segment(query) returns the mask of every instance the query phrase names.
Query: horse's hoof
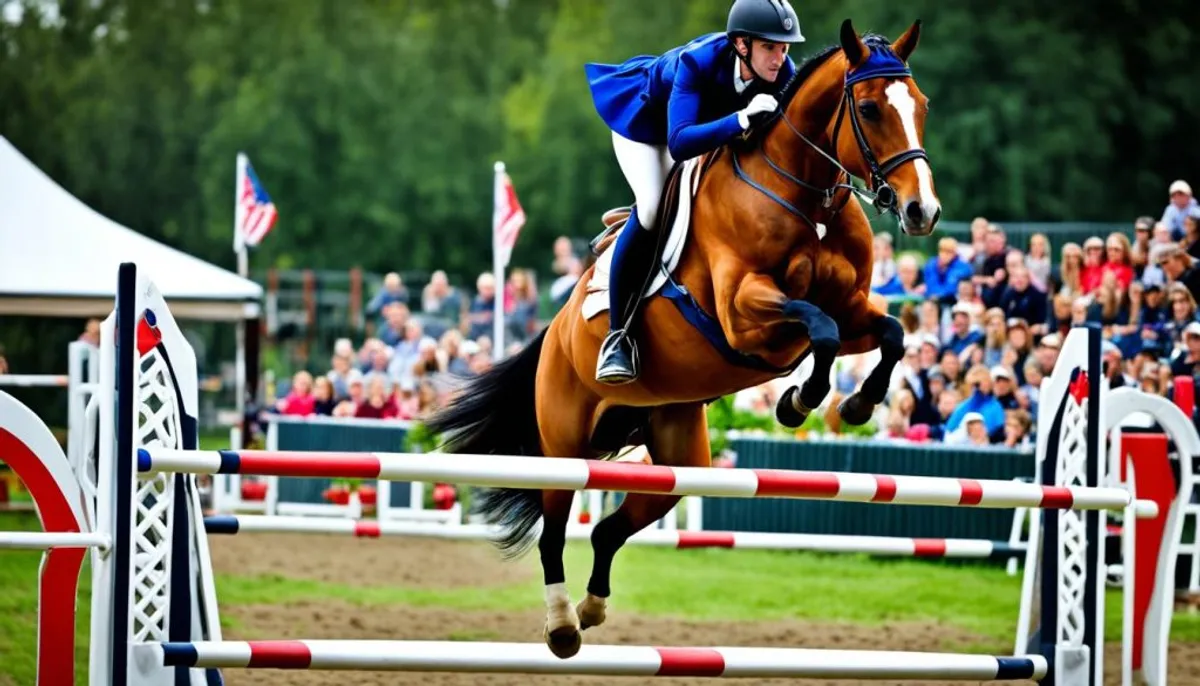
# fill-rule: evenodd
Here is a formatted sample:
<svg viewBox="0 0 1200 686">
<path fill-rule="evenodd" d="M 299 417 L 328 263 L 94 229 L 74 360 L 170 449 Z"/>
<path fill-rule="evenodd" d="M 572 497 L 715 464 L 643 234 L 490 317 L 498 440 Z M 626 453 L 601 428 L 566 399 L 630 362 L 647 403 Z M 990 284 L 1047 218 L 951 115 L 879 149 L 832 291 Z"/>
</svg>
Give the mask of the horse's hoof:
<svg viewBox="0 0 1200 686">
<path fill-rule="evenodd" d="M 782 426 L 793 429 L 800 427 L 807 419 L 809 412 L 803 412 L 797 409 L 795 401 L 799 392 L 799 386 L 792 386 L 785 391 L 778 401 L 776 407 L 776 419 Z"/>
<path fill-rule="evenodd" d="M 854 426 L 860 426 L 868 422 L 875 410 L 875 405 L 863 399 L 860 393 L 854 393 L 843 400 L 838 406 L 838 412 L 844 422 Z"/>
<path fill-rule="evenodd" d="M 561 659 L 569 659 L 578 653 L 582 644 L 582 638 L 579 628 L 572 626 L 565 626 L 551 630 L 547 630 L 545 634 L 545 640 L 548 647 L 555 656 Z"/>
<path fill-rule="evenodd" d="M 576 607 L 576 611 L 580 621 L 581 630 L 585 630 L 589 628 L 599 626 L 604 623 L 606 616 L 606 604 L 605 599 L 588 594 Z"/>
</svg>

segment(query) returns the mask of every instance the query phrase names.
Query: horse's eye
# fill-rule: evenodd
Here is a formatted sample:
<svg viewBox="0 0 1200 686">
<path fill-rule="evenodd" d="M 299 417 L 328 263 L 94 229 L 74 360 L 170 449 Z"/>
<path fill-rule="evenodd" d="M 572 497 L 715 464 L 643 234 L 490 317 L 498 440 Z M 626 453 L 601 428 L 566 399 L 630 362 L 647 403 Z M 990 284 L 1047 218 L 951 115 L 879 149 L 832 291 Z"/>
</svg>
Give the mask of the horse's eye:
<svg viewBox="0 0 1200 686">
<path fill-rule="evenodd" d="M 862 101 L 859 105 L 859 110 L 863 118 L 869 121 L 879 121 L 881 117 L 880 109 L 874 101 L 866 100 L 868 101 Z"/>
</svg>

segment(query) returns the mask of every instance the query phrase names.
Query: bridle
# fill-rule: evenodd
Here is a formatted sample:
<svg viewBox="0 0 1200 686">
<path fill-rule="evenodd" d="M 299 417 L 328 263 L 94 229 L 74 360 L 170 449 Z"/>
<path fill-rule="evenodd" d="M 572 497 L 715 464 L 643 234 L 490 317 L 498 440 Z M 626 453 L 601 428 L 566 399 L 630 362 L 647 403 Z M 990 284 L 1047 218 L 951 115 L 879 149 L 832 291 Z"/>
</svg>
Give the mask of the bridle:
<svg viewBox="0 0 1200 686">
<path fill-rule="evenodd" d="M 865 136 L 853 95 L 853 89 L 856 84 L 880 78 L 911 78 L 911 71 L 899 58 L 889 51 L 874 49 L 865 63 L 847 73 L 831 139 L 836 147 L 839 132 L 847 111 L 856 142 L 870 172 L 870 189 L 861 189 L 848 182 L 853 175 L 833 156 L 802 133 L 789 119 L 785 108 L 777 115 L 797 137 L 828 160 L 839 172 L 835 184 L 828 188 L 820 188 L 797 177 L 781 167 L 760 146 L 760 151 L 768 165 L 779 175 L 793 183 L 823 196 L 822 207 L 830 208 L 838 191 L 846 190 L 858 195 L 874 206 L 879 214 L 890 212 L 898 217 L 897 194 L 887 181 L 887 176 L 904 163 L 918 159 L 929 160 L 926 152 L 920 148 L 909 149 L 898 153 L 882 162 L 878 160 Z M 736 151 L 732 151 L 732 160 L 736 176 L 804 220 L 816 231 L 816 223 L 793 204 L 749 177 L 741 168 Z"/>
</svg>

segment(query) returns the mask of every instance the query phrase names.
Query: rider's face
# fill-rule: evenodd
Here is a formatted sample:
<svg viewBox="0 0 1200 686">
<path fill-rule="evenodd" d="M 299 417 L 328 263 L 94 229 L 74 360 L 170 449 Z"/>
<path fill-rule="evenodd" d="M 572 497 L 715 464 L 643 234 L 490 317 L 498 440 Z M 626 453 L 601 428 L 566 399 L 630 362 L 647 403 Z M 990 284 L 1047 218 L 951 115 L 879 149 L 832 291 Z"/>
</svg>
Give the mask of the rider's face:
<svg viewBox="0 0 1200 686">
<path fill-rule="evenodd" d="M 750 61 L 756 74 L 768 82 L 774 82 L 778 78 L 779 72 L 785 61 L 790 46 L 786 43 L 779 43 L 764 41 L 757 39 L 751 39 Z M 743 43 L 742 51 L 744 55 L 747 46 Z"/>
</svg>

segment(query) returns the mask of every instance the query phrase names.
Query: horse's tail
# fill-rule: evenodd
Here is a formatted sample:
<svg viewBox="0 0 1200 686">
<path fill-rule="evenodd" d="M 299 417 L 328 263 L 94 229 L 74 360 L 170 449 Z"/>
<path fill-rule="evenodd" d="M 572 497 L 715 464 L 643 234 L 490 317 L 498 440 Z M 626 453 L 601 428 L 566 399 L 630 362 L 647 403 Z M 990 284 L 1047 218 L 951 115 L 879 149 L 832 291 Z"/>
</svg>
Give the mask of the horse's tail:
<svg viewBox="0 0 1200 686">
<path fill-rule="evenodd" d="M 490 370 L 472 379 L 461 388 L 455 401 L 425 421 L 426 427 L 445 438 L 442 451 L 452 453 L 542 456 L 535 407 L 535 385 L 537 366 L 546 333 L 544 329 L 517 354 L 498 363 Z M 480 489 L 473 497 L 472 510 L 482 515 L 485 521 L 500 528 L 501 536 L 493 542 L 509 557 L 518 557 L 526 552 L 534 541 L 533 530 L 542 515 L 542 498 L 540 490 L 502 488 L 498 489 Z"/>
</svg>

